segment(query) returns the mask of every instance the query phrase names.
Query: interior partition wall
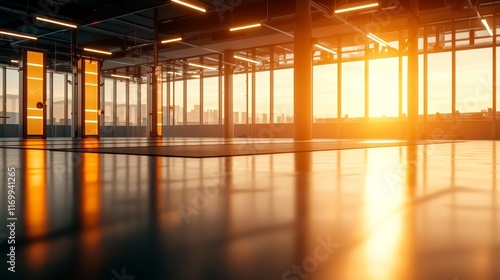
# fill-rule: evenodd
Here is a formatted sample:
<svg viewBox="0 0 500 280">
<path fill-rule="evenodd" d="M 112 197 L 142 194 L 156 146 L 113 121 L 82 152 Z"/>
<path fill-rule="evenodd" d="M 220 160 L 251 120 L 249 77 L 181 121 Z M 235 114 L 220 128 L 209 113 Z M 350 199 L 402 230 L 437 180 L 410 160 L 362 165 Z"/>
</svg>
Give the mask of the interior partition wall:
<svg viewBox="0 0 500 280">
<path fill-rule="evenodd" d="M 46 88 L 46 54 L 43 52 L 24 50 L 23 53 L 22 70 L 20 71 L 22 79 L 22 102 L 19 110 L 22 112 L 21 125 L 23 138 L 46 138 L 46 121 L 47 117 L 46 102 L 47 97 Z"/>
</svg>

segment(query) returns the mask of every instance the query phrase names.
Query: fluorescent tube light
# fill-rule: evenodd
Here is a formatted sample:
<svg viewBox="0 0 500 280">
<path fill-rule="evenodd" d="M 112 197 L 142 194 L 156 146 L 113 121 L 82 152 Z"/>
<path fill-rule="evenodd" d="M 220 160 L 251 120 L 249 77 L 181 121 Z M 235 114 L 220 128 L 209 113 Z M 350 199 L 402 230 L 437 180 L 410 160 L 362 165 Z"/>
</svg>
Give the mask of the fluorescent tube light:
<svg viewBox="0 0 500 280">
<path fill-rule="evenodd" d="M 84 48 L 85 51 L 93 52 L 102 54 L 111 55 L 112 55 L 112 53 L 108 51 L 99 50 L 90 48 Z"/>
<path fill-rule="evenodd" d="M 487 30 L 491 37 L 492 35 L 493 37 L 493 33 L 485 18 L 482 18 L 481 21 Z"/>
<path fill-rule="evenodd" d="M 183 75 L 177 72 L 172 71 L 168 71 L 167 74 L 175 75 L 178 76 L 182 77 Z"/>
<path fill-rule="evenodd" d="M 244 57 L 236 55 L 232 56 L 236 59 L 237 59 L 245 61 L 256 64 L 261 65 L 261 62 L 254 60 Z"/>
<path fill-rule="evenodd" d="M 377 1 L 376 3 L 360 4 L 362 5 L 351 6 L 335 10 L 334 13 L 342 13 L 359 10 L 364 9 L 373 8 L 371 7 L 376 7 L 379 5 Z"/>
<path fill-rule="evenodd" d="M 115 74 L 111 74 L 112 77 L 118 78 L 129 79 L 130 81 L 131 77 L 122 75 Z"/>
<path fill-rule="evenodd" d="M 337 54 L 336 52 L 319 44 L 315 44 L 315 48 L 316 47 L 325 51 L 333 54 Z"/>
<path fill-rule="evenodd" d="M 11 63 L 15 63 L 17 64 L 20 62 L 17 60 L 10 60 Z"/>
<path fill-rule="evenodd" d="M 0 34 L 22 38 L 34 40 L 38 40 L 37 39 L 36 37 L 22 34 L 16 33 L 5 31 L 0 31 Z"/>
<path fill-rule="evenodd" d="M 373 40 L 374 41 L 378 42 L 380 44 L 388 46 L 390 45 L 385 41 L 375 35 L 371 33 L 369 33 L 368 32 L 367 37 Z"/>
<path fill-rule="evenodd" d="M 200 11 L 204 13 L 206 12 L 206 9 L 195 5 L 193 4 L 188 3 L 180 0 L 171 0 L 171 1 L 184 6 Z"/>
<path fill-rule="evenodd" d="M 43 17 L 37 16 L 36 18 L 37 20 L 46 22 L 50 23 L 67 27 L 72 28 L 77 28 L 77 25 L 72 24 L 56 20 L 52 19 L 45 18 Z"/>
<path fill-rule="evenodd" d="M 259 27 L 262 25 L 259 23 L 255 24 L 254 24 L 242 26 L 231 28 L 230 27 L 230 31 L 236 31 L 240 30 L 254 28 Z"/>
<path fill-rule="evenodd" d="M 207 66 L 194 63 L 188 63 L 188 65 L 192 66 L 206 69 L 211 70 L 217 70 L 217 68 L 213 67 L 211 67 Z"/>
<path fill-rule="evenodd" d="M 162 44 L 174 42 L 181 41 L 182 39 L 181 37 L 177 37 L 177 38 L 168 39 L 161 41 Z"/>
</svg>

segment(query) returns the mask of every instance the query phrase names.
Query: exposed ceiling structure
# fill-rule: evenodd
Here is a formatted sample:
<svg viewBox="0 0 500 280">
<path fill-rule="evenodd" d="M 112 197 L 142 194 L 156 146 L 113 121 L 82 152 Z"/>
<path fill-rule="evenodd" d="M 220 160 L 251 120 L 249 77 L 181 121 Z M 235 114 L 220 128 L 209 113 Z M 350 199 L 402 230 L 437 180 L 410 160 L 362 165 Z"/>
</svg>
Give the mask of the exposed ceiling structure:
<svg viewBox="0 0 500 280">
<path fill-rule="evenodd" d="M 15 38 L 4 34 L 0 34 L 0 64 L 9 64 L 12 59 L 18 59 L 23 48 L 44 50 L 48 53 L 49 67 L 58 71 L 70 71 L 72 49 L 83 55 L 83 48 L 93 48 L 112 52 L 112 56 L 93 54 L 98 59 L 105 59 L 103 70 L 138 76 L 144 73 L 140 66 L 149 65 L 153 62 L 153 47 L 155 40 L 155 25 L 157 32 L 157 39 L 162 40 L 181 36 L 183 41 L 166 44 L 158 44 L 160 62 L 168 62 L 207 54 L 207 63 L 217 64 L 218 54 L 222 54 L 226 49 L 244 50 L 272 45 L 281 45 L 284 52 L 293 52 L 293 41 L 295 1 L 291 0 L 190 0 L 189 2 L 205 8 L 205 13 L 174 3 L 170 0 L 38 0 L 10 1 L 0 0 L 0 31 L 9 31 L 37 36 L 37 40 Z M 379 5 L 375 10 L 337 15 L 334 10 L 360 1 L 336 0 L 313 0 L 312 18 L 313 22 L 313 35 L 328 47 L 335 47 L 328 40 L 337 36 L 348 36 L 368 29 L 367 23 L 378 23 L 377 32 L 391 32 L 406 29 L 409 12 L 409 0 L 386 0 L 378 1 Z M 500 8 L 500 1 L 439 0 L 441 1 L 420 1 L 418 17 L 422 25 L 452 20 L 476 18 L 479 10 L 483 16 L 497 13 Z M 78 25 L 76 29 L 60 26 L 37 20 L 37 16 L 60 20 Z M 263 25 L 259 28 L 230 32 L 229 28 L 257 22 Z M 266 55 L 267 49 L 261 48 L 256 55 Z"/>
</svg>

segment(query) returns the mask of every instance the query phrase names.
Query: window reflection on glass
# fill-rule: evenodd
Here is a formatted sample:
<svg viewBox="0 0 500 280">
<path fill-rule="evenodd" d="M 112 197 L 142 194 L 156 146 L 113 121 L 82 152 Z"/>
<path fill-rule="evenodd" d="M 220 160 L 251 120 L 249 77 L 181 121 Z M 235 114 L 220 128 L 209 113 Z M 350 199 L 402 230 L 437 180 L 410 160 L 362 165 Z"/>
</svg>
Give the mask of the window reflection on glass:
<svg viewBox="0 0 500 280">
<path fill-rule="evenodd" d="M 115 113 L 114 112 L 113 93 L 114 87 L 113 83 L 113 79 L 105 78 L 104 81 L 104 100 L 105 102 L 104 107 L 105 125 L 109 126 L 113 126 L 114 122 L 114 117 Z"/>
<path fill-rule="evenodd" d="M 53 119 L 52 123 L 55 125 L 64 125 L 64 103 L 65 95 L 64 97 L 65 85 L 65 74 L 55 73 L 53 75 L 53 99 L 52 103 L 53 107 Z"/>
<path fill-rule="evenodd" d="M 408 57 L 404 55 L 402 66 L 402 105 L 402 112 L 403 116 L 407 116 L 408 109 L 408 105 L 407 101 L 408 97 Z M 419 86 L 418 84 L 419 90 L 419 103 L 418 107 L 419 115 L 423 116 L 424 112 L 424 87 L 423 78 L 424 72 L 423 55 L 419 55 L 419 77 L 418 75 L 419 82 Z"/>
<path fill-rule="evenodd" d="M 175 125 L 180 125 L 184 124 L 184 102 L 183 97 L 184 87 L 184 83 L 181 79 L 180 81 L 175 81 L 174 84 L 174 92 L 175 90 L 174 99 L 174 117 L 173 115 Z"/>
<path fill-rule="evenodd" d="M 147 124 L 147 118 L 148 112 L 147 101 L 148 97 L 147 90 L 147 85 L 146 83 L 142 83 L 140 86 L 141 90 L 140 92 L 141 108 L 140 107 L 141 115 L 141 126 L 146 126 Z"/>
<path fill-rule="evenodd" d="M 433 53 L 428 55 L 428 113 L 429 117 L 442 118 L 450 117 L 452 105 L 451 106 L 452 94 L 451 92 L 452 86 L 451 52 L 444 52 L 442 53 Z"/>
<path fill-rule="evenodd" d="M 256 86 L 255 95 L 256 93 L 255 100 L 256 104 L 255 105 L 256 110 L 255 117 L 255 123 L 270 123 L 270 72 L 268 71 L 256 72 Z"/>
<path fill-rule="evenodd" d="M 6 116 L 6 112 L 4 112 L 4 98 L 3 83 L 5 82 L 3 78 L 3 74 L 5 70 L 5 68 L 4 67 L 0 67 L 0 116 Z M 0 118 L 0 124 L 4 124 L 6 123 L 6 119 L 4 118 Z"/>
<path fill-rule="evenodd" d="M 247 101 L 248 99 L 248 107 L 250 107 L 250 98 L 247 99 L 247 90 L 250 91 L 249 87 L 247 88 L 247 83 L 248 83 L 246 74 L 237 74 L 233 76 L 233 120 L 234 124 L 247 124 Z"/>
<path fill-rule="evenodd" d="M 492 57 L 492 52 L 490 48 L 476 49 L 456 52 L 456 109 L 462 117 L 473 118 L 480 118 L 488 116 L 488 110 L 492 111 L 492 69 L 491 65 Z M 463 113 L 467 113 L 465 116 Z"/>
<path fill-rule="evenodd" d="M 498 94 L 500 93 L 500 53 L 500 47 L 497 47 L 496 52 L 497 53 L 496 60 L 496 70 L 497 68 L 496 75 L 496 90 L 497 96 L 496 103 L 497 113 L 500 109 L 500 98 L 498 98 Z M 498 30 L 497 34 L 500 34 L 500 28 L 496 29 Z M 500 41 L 500 35 L 499 38 L 496 40 Z M 500 20 L 500 16 L 498 19 Z"/>
<path fill-rule="evenodd" d="M 294 94 L 293 81 L 293 69 L 289 69 L 275 70 L 274 75 L 275 82 L 274 83 L 274 123 L 293 123 L 294 101 L 293 92 Z"/>
<path fill-rule="evenodd" d="M 186 106 L 187 110 L 187 116 L 186 125 L 200 125 L 200 113 L 201 115 L 200 108 L 200 80 L 201 79 L 197 78 L 187 80 L 187 102 Z"/>
<path fill-rule="evenodd" d="M 337 64 L 330 64 L 326 65 L 320 65 L 314 66 L 313 73 L 313 116 L 314 122 L 336 122 L 338 109 L 337 103 L 338 99 L 337 84 Z"/>
<path fill-rule="evenodd" d="M 364 72 L 365 70 L 364 61 L 357 61 L 353 62 L 347 62 L 342 64 L 342 112 L 344 121 L 353 120 L 358 120 L 365 117 L 365 85 Z"/>
<path fill-rule="evenodd" d="M 203 79 L 204 84 L 203 87 L 204 87 L 203 98 L 204 98 L 203 103 L 204 110 L 203 115 L 203 120 L 204 124 L 218 124 L 219 120 L 219 77 L 211 77 Z"/>
<path fill-rule="evenodd" d="M 127 84 L 125 81 L 117 80 L 116 83 L 116 100 L 117 104 L 116 109 L 116 122 L 117 126 L 125 126 L 126 124 L 126 90 Z"/>
<path fill-rule="evenodd" d="M 7 106 L 6 111 L 7 109 L 7 114 L 10 118 L 7 119 L 7 124 L 19 124 L 19 73 L 17 69 L 7 69 L 7 85 L 6 83 L 7 89 L 6 94 Z"/>
<path fill-rule="evenodd" d="M 44 135 L 44 114 L 45 112 L 44 107 L 46 104 L 44 98 L 44 79 L 47 74 L 45 72 L 44 54 L 39 52 L 26 51 L 26 58 L 24 73 L 26 79 L 25 100 L 26 104 L 24 105 L 27 111 L 26 124 L 26 135 Z"/>
<path fill-rule="evenodd" d="M 130 82 L 129 87 L 129 125 L 132 126 L 136 126 L 137 124 L 137 116 L 138 112 L 137 103 L 137 89 L 138 85 L 135 83 Z"/>
<path fill-rule="evenodd" d="M 370 118 L 393 117 L 398 117 L 399 105 L 399 73 L 398 58 L 387 58 L 383 59 L 376 59 L 369 61 L 369 114 Z"/>
<path fill-rule="evenodd" d="M 72 105 L 73 89 L 73 77 L 72 73 L 67 75 L 68 79 L 68 85 L 67 83 L 68 91 L 68 96 L 67 94 L 68 101 L 67 110 L 68 114 L 68 118 L 67 125 L 71 125 L 72 121 L 73 103 Z"/>
</svg>

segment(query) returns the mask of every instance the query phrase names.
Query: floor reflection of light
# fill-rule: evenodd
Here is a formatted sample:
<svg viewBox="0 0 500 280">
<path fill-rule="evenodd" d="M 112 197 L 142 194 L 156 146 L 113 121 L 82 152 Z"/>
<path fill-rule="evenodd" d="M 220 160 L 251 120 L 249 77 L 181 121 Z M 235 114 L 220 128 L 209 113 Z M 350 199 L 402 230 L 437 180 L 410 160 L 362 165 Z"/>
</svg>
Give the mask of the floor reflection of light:
<svg viewBox="0 0 500 280">
<path fill-rule="evenodd" d="M 393 140 L 381 139 L 379 140 L 370 140 L 362 141 L 359 143 L 368 144 L 383 144 L 400 143 L 404 141 L 399 140 Z"/>
<path fill-rule="evenodd" d="M 393 167 L 397 167 L 398 161 L 397 149 L 369 149 L 366 170 L 365 195 L 365 209 L 366 225 L 368 236 L 364 247 L 365 253 L 367 279 L 394 279 L 394 275 L 399 257 L 398 250 L 398 246 L 401 240 L 403 218 L 398 215 L 391 215 L 391 212 L 403 203 L 403 193 L 398 191 L 390 191 L 391 189 L 387 187 L 387 183 L 384 179 L 382 174 L 391 170 L 398 171 Z M 396 152 L 391 156 L 390 151 Z"/>
<path fill-rule="evenodd" d="M 87 273 L 91 274 L 97 270 L 102 258 L 100 257 L 102 254 L 101 248 L 102 238 L 102 230 L 100 226 L 101 206 L 101 189 L 100 172 L 101 168 L 100 163 L 100 154 L 88 153 L 82 153 L 81 179 L 80 191 L 81 207 L 80 212 L 82 225 L 84 229 L 80 240 L 82 249 L 83 261 L 82 267 Z"/>
<path fill-rule="evenodd" d="M 100 204 L 100 173 L 99 154 L 87 153 L 89 154 L 82 154 L 83 158 L 82 162 L 83 164 L 82 172 L 83 180 L 81 187 L 82 191 L 82 220 L 84 226 L 91 226 L 99 224 Z"/>
<path fill-rule="evenodd" d="M 26 238 L 35 238 L 40 237 L 46 234 L 48 230 L 47 204 L 46 175 L 46 162 L 45 164 L 46 155 L 44 150 L 26 150 L 25 154 L 26 158 L 25 197 L 24 220 L 26 228 Z M 31 268 L 36 268 L 42 266 L 46 258 L 48 248 L 46 242 L 37 242 L 27 248 L 27 258 Z"/>
<path fill-rule="evenodd" d="M 26 150 L 26 200 L 25 211 L 26 233 L 27 237 L 39 237 L 47 232 L 47 196 L 45 172 L 45 151 L 41 150 Z"/>
</svg>

